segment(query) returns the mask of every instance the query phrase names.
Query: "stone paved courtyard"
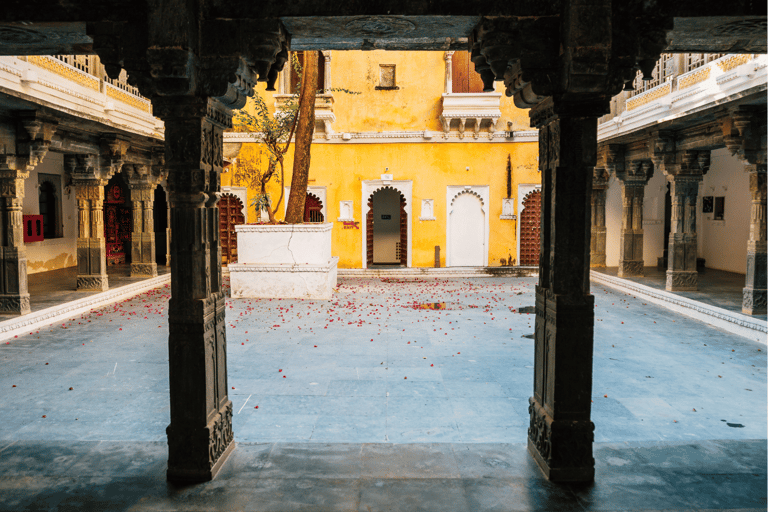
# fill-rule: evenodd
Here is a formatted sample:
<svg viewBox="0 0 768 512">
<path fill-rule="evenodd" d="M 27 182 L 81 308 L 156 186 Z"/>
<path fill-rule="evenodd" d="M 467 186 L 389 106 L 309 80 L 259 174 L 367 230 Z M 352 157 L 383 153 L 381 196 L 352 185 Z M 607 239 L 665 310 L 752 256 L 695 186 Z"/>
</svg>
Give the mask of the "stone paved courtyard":
<svg viewBox="0 0 768 512">
<path fill-rule="evenodd" d="M 241 299 L 228 302 L 228 364 L 237 454 L 225 476 L 204 487 L 260 474 L 262 492 L 275 474 L 253 473 L 253 466 L 280 468 L 279 460 L 303 460 L 304 477 L 339 476 L 351 464 L 357 477 L 383 478 L 387 496 L 376 498 L 377 486 L 368 488 L 372 503 L 398 503 L 397 479 L 429 478 L 442 504 L 452 478 L 474 475 L 462 452 L 477 457 L 490 450 L 500 465 L 485 477 L 511 478 L 519 473 L 540 482 L 544 501 L 531 501 L 519 510 L 548 508 L 548 488 L 525 453 L 528 398 L 531 394 L 533 373 L 534 278 L 412 279 L 342 278 L 334 301 L 268 300 Z M 0 488 L 9 492 L 0 501 L 0 510 L 55 510 L 44 503 L 24 500 L 45 491 L 45 484 L 24 484 L 24 478 L 92 475 L 100 460 L 121 460 L 127 475 L 144 474 L 149 494 L 164 493 L 165 429 L 169 422 L 166 312 L 169 288 L 165 287 L 8 341 L 0 347 L 0 401 L 5 417 L 0 436 Z M 711 473 L 745 473 L 734 480 L 751 491 L 732 491 L 749 502 L 728 501 L 730 508 L 765 508 L 766 347 L 608 289 L 594 287 L 596 306 L 593 406 L 598 479 L 615 478 L 627 464 L 625 478 L 637 474 L 637 459 L 661 469 L 685 465 L 689 473 L 700 466 L 701 453 L 710 453 Z M 672 500 L 675 486 L 663 479 L 664 492 L 644 508 L 692 508 L 693 500 Z M 259 510 L 300 510 L 301 501 L 282 501 L 273 495 Z M 590 498 L 568 490 L 569 502 L 578 510 L 589 508 Z M 240 510 L 250 506 L 222 508 L 203 499 L 194 510 Z M 36 468 L 28 452 L 56 461 Z M 312 470 L 310 451 L 328 464 Z M 660 475 L 640 479 L 639 494 Z M 723 482 L 697 482 L 712 489 L 723 488 Z M 420 479 L 401 493 L 418 493 Z M 471 506 L 454 510 L 516 509 Z M 370 466 L 371 460 L 387 461 L 381 469 Z M 64 496 L 83 488 L 65 486 Z M 346 484 L 322 492 L 340 493 Z M 177 510 L 174 502 L 158 510 Z M 689 495 L 703 496 L 694 485 Z M 618 493 L 607 502 L 621 503 Z M 438 492 L 441 477 L 448 487 Z"/>
</svg>

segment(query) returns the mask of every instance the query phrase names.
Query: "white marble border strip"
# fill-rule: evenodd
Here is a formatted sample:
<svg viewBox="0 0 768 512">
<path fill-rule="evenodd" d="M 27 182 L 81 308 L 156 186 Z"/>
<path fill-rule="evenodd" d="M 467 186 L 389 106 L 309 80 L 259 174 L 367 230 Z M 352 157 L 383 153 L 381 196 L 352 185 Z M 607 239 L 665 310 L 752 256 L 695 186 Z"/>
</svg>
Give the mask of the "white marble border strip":
<svg viewBox="0 0 768 512">
<path fill-rule="evenodd" d="M 689 317 L 699 320 L 731 333 L 748 338 L 764 345 L 768 345 L 768 323 L 742 314 L 682 297 L 673 293 L 653 288 L 627 280 L 590 270 L 591 281 L 625 292 L 630 293 L 643 299 Z"/>
<path fill-rule="evenodd" d="M 428 277 L 441 278 L 464 277 L 519 277 L 538 276 L 538 267 L 442 267 L 438 268 L 430 267 L 414 267 L 404 268 L 371 268 L 362 269 L 338 268 L 338 277 L 383 277 L 387 278 L 404 277 Z"/>
<path fill-rule="evenodd" d="M 11 338 L 15 335 L 21 335 L 28 334 L 30 330 L 53 324 L 64 318 L 69 318 L 118 301 L 129 298 L 154 288 L 170 283 L 171 275 L 170 273 L 136 282 L 103 292 L 87 296 L 81 299 L 48 308 L 22 316 L 0 322 L 0 340 Z"/>
</svg>

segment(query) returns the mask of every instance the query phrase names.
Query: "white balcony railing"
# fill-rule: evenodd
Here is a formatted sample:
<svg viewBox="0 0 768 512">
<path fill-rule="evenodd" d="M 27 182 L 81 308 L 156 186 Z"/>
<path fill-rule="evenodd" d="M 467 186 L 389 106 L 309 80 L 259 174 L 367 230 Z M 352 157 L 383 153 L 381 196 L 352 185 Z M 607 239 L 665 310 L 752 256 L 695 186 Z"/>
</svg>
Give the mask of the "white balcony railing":
<svg viewBox="0 0 768 512">
<path fill-rule="evenodd" d="M 136 89 L 121 81 L 116 85 L 108 82 L 91 73 L 90 65 L 77 61 L 70 64 L 65 56 L 30 56 L 23 58 L 7 56 L 0 58 L 0 84 L 9 94 L 30 97 L 39 102 L 80 117 L 99 120 L 107 124 L 116 125 L 125 130 L 161 138 L 164 132 L 164 124 L 152 115 L 152 106 L 150 101 L 137 93 Z"/>
<path fill-rule="evenodd" d="M 492 138 L 501 115 L 500 106 L 501 93 L 443 93 L 442 98 L 442 111 L 440 117 L 445 138 L 448 138 L 453 125 L 457 126 L 459 137 L 463 138 L 465 130 L 468 126 L 472 126 L 475 138 L 479 138 L 482 127 L 487 129 L 489 138 Z"/>
<path fill-rule="evenodd" d="M 598 130 L 598 140 L 604 140 L 619 136 L 655 124 L 684 115 L 687 111 L 700 109 L 711 103 L 727 101 L 729 97 L 735 98 L 751 91 L 765 93 L 768 64 L 768 55 L 731 54 L 703 63 L 698 61 L 684 67 L 691 69 L 678 75 L 668 76 L 666 80 L 653 87 L 632 96 L 625 92 L 613 99 L 612 113 L 600 119 Z"/>
</svg>

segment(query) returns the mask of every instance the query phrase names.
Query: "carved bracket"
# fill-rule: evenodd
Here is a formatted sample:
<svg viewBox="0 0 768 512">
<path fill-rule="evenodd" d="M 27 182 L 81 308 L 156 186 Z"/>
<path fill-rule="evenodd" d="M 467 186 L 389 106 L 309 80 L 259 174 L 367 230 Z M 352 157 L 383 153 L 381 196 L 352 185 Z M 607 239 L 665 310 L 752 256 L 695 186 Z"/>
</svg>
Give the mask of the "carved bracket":
<svg viewBox="0 0 768 512">
<path fill-rule="evenodd" d="M 724 141 L 731 154 L 746 163 L 753 165 L 766 163 L 765 133 L 766 129 L 766 112 L 765 107 L 739 106 L 731 110 L 728 116 L 721 119 Z"/>
</svg>

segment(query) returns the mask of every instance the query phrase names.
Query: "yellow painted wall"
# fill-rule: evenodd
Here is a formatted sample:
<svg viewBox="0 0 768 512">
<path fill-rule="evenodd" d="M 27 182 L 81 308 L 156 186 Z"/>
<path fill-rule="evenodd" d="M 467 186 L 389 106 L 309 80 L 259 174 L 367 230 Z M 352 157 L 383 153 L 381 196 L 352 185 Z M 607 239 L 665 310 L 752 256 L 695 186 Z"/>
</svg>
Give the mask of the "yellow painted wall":
<svg viewBox="0 0 768 512">
<path fill-rule="evenodd" d="M 502 199 L 506 197 L 506 170 L 508 154 L 512 163 L 512 196 L 516 198 L 519 184 L 540 183 L 537 160 L 537 143 L 478 142 L 468 133 L 464 139 L 454 142 L 435 141 L 392 143 L 387 142 L 357 143 L 316 138 L 311 151 L 310 186 L 326 187 L 326 222 L 334 222 L 333 254 L 340 257 L 340 268 L 359 268 L 363 266 L 363 205 L 369 199 L 362 197 L 363 180 L 380 180 L 382 174 L 392 174 L 394 180 L 412 180 L 413 186 L 410 225 L 412 232 L 412 267 L 434 267 L 434 246 L 441 246 L 441 266 L 445 266 L 447 221 L 446 196 L 448 186 L 487 185 L 490 189 L 490 205 L 485 206 L 490 225 L 488 266 L 497 266 L 511 255 L 517 261 L 516 220 L 501 220 Z M 334 113 L 337 119 L 332 128 L 336 133 L 409 131 L 426 130 L 438 132 L 442 130 L 439 119 L 445 80 L 444 52 L 374 52 L 332 52 L 331 85 L 362 93 L 357 95 L 334 92 Z M 515 108 L 511 99 L 502 96 L 501 105 L 502 117 L 496 129 L 505 130 L 511 120 L 513 130 L 528 130 L 528 112 Z M 379 64 L 396 64 L 398 90 L 376 90 L 379 80 Z M 359 222 L 359 229 L 344 229 L 339 217 L 339 201 L 354 202 L 354 220 Z M 268 186 L 271 197 L 276 201 L 282 186 L 289 186 L 294 153 L 292 147 L 286 156 L 286 183 L 273 182 Z M 420 221 L 422 199 L 434 199 L 434 221 Z M 252 158 L 259 153 L 257 144 L 244 144 L 237 160 Z M 222 174 L 222 186 L 244 186 L 231 180 L 232 171 Z M 257 222 L 255 208 L 248 206 L 248 222 Z M 276 213 L 277 219 L 283 219 L 284 203 Z M 248 189 L 249 205 L 257 191 Z M 272 99 L 266 99 L 268 105 L 273 106 Z M 435 140 L 443 136 L 435 133 Z"/>
<path fill-rule="evenodd" d="M 467 144 L 463 143 L 345 144 L 312 144 L 310 185 L 327 187 L 326 220 L 334 223 L 333 254 L 340 257 L 340 268 L 358 268 L 362 266 L 363 203 L 369 199 L 362 197 L 363 180 L 378 180 L 388 167 L 395 180 L 413 180 L 413 202 L 410 222 L 412 233 L 412 266 L 417 267 L 434 266 L 434 246 L 441 246 L 441 265 L 445 266 L 447 217 L 446 190 L 449 185 L 488 185 L 490 189 L 490 203 L 486 211 L 489 216 L 489 265 L 494 266 L 510 255 L 517 261 L 516 220 L 501 220 L 502 199 L 506 197 L 506 175 L 507 155 L 511 155 L 512 167 L 512 191 L 515 198 L 520 183 L 539 183 L 540 175 L 535 166 L 538 147 L 535 143 L 501 143 Z M 360 223 L 360 229 L 344 229 L 342 223 L 336 221 L 340 215 L 339 201 L 354 201 L 354 220 Z M 435 221 L 420 221 L 421 199 L 434 199 Z M 256 144 L 245 144 L 239 158 L 247 158 L 249 154 L 257 153 Z M 292 152 L 288 153 L 286 161 L 286 186 L 290 186 L 290 171 L 292 164 Z M 268 189 L 275 201 L 280 193 L 280 185 L 274 183 Z M 257 218 L 255 208 L 249 207 L 248 222 L 255 222 Z M 229 172 L 222 175 L 222 185 L 232 185 Z M 284 208 L 281 204 L 276 217 L 282 220 Z M 256 192 L 248 189 L 248 204 Z"/>
</svg>

